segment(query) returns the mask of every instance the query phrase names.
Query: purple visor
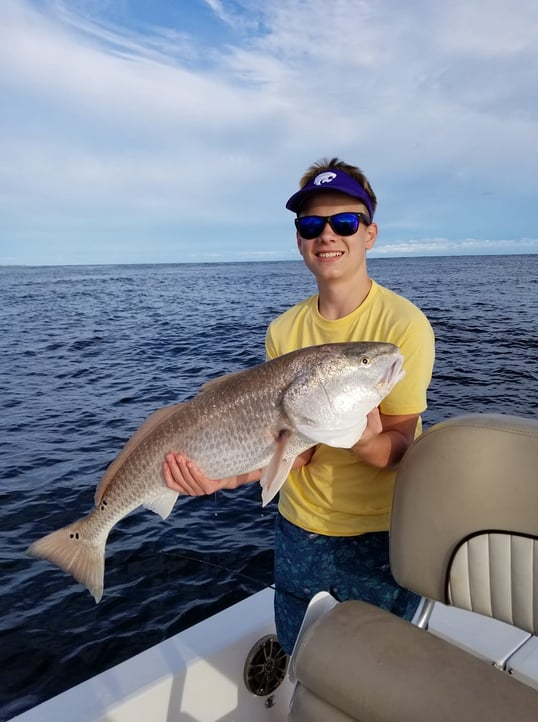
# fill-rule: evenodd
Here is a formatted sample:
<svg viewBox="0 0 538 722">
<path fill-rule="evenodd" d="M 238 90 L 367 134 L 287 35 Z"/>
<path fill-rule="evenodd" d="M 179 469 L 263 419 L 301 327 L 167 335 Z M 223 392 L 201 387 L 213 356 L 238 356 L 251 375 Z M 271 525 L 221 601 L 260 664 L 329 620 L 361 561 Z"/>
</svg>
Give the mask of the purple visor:
<svg viewBox="0 0 538 722">
<path fill-rule="evenodd" d="M 306 200 L 314 194 L 327 190 L 342 192 L 361 201 L 365 205 L 368 210 L 371 222 L 373 219 L 373 212 L 372 201 L 360 183 L 348 174 L 338 169 L 332 169 L 320 173 L 296 193 L 290 197 L 286 204 L 286 208 L 291 211 L 298 213 Z"/>
</svg>

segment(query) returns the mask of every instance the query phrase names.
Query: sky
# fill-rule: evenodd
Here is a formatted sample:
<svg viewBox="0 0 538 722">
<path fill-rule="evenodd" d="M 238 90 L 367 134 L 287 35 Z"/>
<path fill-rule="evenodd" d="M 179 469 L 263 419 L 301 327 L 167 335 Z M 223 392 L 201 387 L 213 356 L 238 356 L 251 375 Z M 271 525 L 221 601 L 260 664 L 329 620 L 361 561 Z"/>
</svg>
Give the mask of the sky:
<svg viewBox="0 0 538 722">
<path fill-rule="evenodd" d="M 321 158 L 336 156 L 365 170 L 378 197 L 379 236 L 371 257 L 523 253 L 538 253 L 538 2 L 534 0 L 407 0 L 54 0 L 0 0 L 0 265 L 32 265 L 286 260 L 298 258 L 292 214 L 284 208 L 307 167 Z"/>
</svg>

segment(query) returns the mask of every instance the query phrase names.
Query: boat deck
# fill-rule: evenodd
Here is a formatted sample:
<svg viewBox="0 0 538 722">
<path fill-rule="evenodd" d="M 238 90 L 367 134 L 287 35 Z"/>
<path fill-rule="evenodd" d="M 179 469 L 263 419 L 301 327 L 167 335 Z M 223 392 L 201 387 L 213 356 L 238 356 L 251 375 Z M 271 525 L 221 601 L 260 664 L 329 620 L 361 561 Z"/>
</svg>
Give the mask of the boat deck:
<svg viewBox="0 0 538 722">
<path fill-rule="evenodd" d="M 244 683 L 244 665 L 250 651 L 260 638 L 274 633 L 272 590 L 267 589 L 248 598 L 101 674 L 14 718 L 12 722 L 166 722 L 251 722 L 258 719 L 267 722 L 285 722 L 293 686 L 288 678 L 271 694 L 259 696 L 248 691 Z M 538 638 L 501 622 L 436 603 L 430 622 L 430 632 L 453 642 L 533 687 L 538 689 Z"/>
</svg>

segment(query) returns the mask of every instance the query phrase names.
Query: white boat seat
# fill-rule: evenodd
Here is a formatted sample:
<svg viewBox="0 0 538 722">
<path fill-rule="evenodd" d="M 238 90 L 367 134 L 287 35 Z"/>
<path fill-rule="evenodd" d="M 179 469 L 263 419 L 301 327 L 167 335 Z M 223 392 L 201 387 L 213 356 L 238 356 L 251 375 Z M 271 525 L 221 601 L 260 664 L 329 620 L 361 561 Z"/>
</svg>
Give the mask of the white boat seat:
<svg viewBox="0 0 538 722">
<path fill-rule="evenodd" d="M 399 583 L 428 598 L 487 615 L 515 625 L 533 634 L 538 631 L 538 552 L 536 542 L 538 535 L 538 420 L 498 414 L 475 414 L 454 418 L 434 426 L 416 441 L 405 455 L 397 475 L 391 526 L 391 568 Z"/>
<path fill-rule="evenodd" d="M 437 424 L 416 440 L 405 456 L 398 471 L 391 522 L 391 567 L 398 582 L 425 597 L 507 621 L 533 634 L 538 627 L 538 421 L 499 414 L 473 414 Z M 296 684 L 288 720 L 292 722 L 468 722 L 476 720 L 534 722 L 538 719 L 538 692 L 460 648 L 385 611 L 362 602 L 352 601 L 335 605 L 301 634 L 289 667 Z"/>
</svg>

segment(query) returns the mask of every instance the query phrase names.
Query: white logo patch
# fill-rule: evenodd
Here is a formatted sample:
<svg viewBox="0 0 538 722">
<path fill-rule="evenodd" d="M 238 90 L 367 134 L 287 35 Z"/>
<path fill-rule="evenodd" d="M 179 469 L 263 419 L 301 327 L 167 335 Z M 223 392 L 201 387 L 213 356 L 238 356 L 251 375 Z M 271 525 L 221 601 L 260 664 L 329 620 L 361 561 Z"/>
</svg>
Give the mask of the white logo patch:
<svg viewBox="0 0 538 722">
<path fill-rule="evenodd" d="M 328 171 L 322 173 L 315 177 L 314 182 L 313 180 L 314 185 L 320 185 L 332 182 L 336 177 L 336 173 Z"/>
</svg>

